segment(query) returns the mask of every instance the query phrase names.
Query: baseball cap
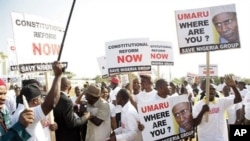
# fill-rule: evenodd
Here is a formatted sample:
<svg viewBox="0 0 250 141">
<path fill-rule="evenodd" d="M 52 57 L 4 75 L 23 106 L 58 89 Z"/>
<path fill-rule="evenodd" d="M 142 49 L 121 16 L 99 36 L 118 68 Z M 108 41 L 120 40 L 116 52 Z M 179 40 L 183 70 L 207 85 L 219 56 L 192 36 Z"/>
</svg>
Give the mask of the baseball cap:
<svg viewBox="0 0 250 141">
<path fill-rule="evenodd" d="M 112 77 L 111 80 L 111 82 L 115 84 L 119 84 L 119 79 L 116 77 Z"/>
<path fill-rule="evenodd" d="M 33 98 L 34 98 L 39 96 L 43 94 L 42 93 L 39 88 L 36 84 L 29 84 L 23 87 L 22 88 L 20 92 L 20 95 L 24 95 L 29 103 Z M 21 99 L 21 103 L 23 103 L 22 101 Z"/>
</svg>

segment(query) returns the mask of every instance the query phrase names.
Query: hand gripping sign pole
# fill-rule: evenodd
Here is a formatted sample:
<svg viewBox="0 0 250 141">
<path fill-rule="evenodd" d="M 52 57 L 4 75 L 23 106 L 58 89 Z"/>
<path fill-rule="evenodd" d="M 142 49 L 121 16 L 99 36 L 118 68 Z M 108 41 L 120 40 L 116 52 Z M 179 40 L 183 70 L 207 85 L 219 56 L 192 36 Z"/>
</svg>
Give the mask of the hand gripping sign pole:
<svg viewBox="0 0 250 141">
<path fill-rule="evenodd" d="M 60 61 L 61 55 L 63 50 L 64 44 L 65 39 L 67 32 L 71 17 L 74 7 L 75 3 L 76 0 L 73 0 L 72 6 L 70 12 L 66 26 L 64 34 L 62 41 L 61 46 L 58 57 L 57 61 Z M 65 66 L 64 69 L 66 68 Z"/>
</svg>

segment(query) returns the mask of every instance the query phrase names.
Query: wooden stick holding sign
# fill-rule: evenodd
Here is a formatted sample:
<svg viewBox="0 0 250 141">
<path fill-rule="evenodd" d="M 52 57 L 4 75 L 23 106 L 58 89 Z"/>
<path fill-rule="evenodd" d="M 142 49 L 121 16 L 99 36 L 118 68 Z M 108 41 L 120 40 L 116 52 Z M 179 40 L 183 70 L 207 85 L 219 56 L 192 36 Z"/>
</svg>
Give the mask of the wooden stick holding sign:
<svg viewBox="0 0 250 141">
<path fill-rule="evenodd" d="M 209 52 L 210 51 L 206 52 L 206 104 L 209 104 L 209 100 L 210 90 L 210 56 Z M 206 112 L 205 115 L 205 121 L 208 122 L 208 112 Z"/>
<path fill-rule="evenodd" d="M 49 89 L 50 90 L 51 81 L 50 83 L 49 79 L 50 81 L 49 76 L 49 72 L 45 72 L 45 75 L 46 89 L 47 94 Z M 54 118 L 53 111 L 52 109 L 48 115 L 49 124 L 54 124 Z M 51 141 L 56 141 L 55 131 L 51 131 L 50 129 L 50 135 Z"/>
<path fill-rule="evenodd" d="M 51 110 L 49 114 L 49 122 L 50 124 L 54 124 L 54 119 L 53 110 Z M 51 141 L 56 141 L 55 132 L 56 131 L 50 131 L 50 133 Z"/>
</svg>

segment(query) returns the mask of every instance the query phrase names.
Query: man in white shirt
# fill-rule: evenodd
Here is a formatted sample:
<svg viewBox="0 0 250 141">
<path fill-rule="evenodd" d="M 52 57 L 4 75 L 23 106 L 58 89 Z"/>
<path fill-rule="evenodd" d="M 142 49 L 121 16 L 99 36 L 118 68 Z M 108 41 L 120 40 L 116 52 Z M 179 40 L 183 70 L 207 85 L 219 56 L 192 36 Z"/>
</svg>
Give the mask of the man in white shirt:
<svg viewBox="0 0 250 141">
<path fill-rule="evenodd" d="M 245 125 L 250 125 L 250 93 L 248 93 L 250 92 L 246 93 L 245 98 L 244 96 L 243 103 L 242 112 L 244 113 L 242 119 L 244 119 L 244 121 L 243 121 Z"/>
<path fill-rule="evenodd" d="M 16 98 L 15 100 L 16 97 L 14 89 L 15 89 L 15 87 L 12 83 L 12 85 L 10 85 L 9 90 L 7 92 L 5 104 L 7 108 L 11 115 L 12 114 L 15 112 L 16 108 Z"/>
<path fill-rule="evenodd" d="M 225 111 L 232 105 L 238 103 L 242 101 L 240 94 L 237 88 L 236 87 L 235 81 L 233 80 L 231 76 L 225 76 L 225 83 L 232 88 L 235 93 L 235 97 L 234 99 L 222 97 L 223 98 L 217 98 L 215 97 L 216 93 L 216 86 L 212 84 L 210 84 L 209 102 L 207 105 L 205 101 L 207 97 L 199 101 L 194 105 L 193 109 L 194 125 L 197 126 L 198 140 L 201 141 L 228 141 L 228 131 L 227 126 L 226 119 L 224 115 Z M 204 116 L 204 114 L 209 111 L 208 116 L 208 120 L 207 122 Z"/>
<path fill-rule="evenodd" d="M 118 92 L 121 88 L 119 85 L 119 79 L 116 77 L 112 77 L 110 83 L 111 83 L 110 88 L 111 86 L 110 97 L 110 101 L 114 106 L 115 104 L 116 117 L 117 127 L 121 126 L 120 125 L 121 117 L 121 106 L 116 104 L 116 97 Z"/>
<path fill-rule="evenodd" d="M 231 106 L 227 109 L 227 121 L 228 125 L 237 124 L 239 124 L 237 125 L 241 124 L 242 120 L 241 122 L 242 108 L 242 102 L 235 104 Z M 231 92 L 231 90 L 230 86 L 225 85 L 222 91 L 222 92 L 224 96 L 224 97 L 228 98 L 232 98 L 233 99 L 235 97 L 234 94 L 229 93 Z"/>
<path fill-rule="evenodd" d="M 150 75 L 140 75 L 141 81 L 141 86 L 143 90 L 138 94 L 135 97 L 135 102 L 133 102 L 133 104 L 137 109 L 137 104 L 142 103 L 148 102 L 155 99 L 156 95 L 157 95 L 157 91 L 153 88 L 153 83 L 152 79 Z"/>
<path fill-rule="evenodd" d="M 20 97 L 25 96 L 27 99 L 28 105 L 32 110 L 33 108 L 35 118 L 33 123 L 29 125 L 26 129 L 31 136 L 28 141 L 45 141 L 45 135 L 40 121 L 45 118 L 48 113 L 55 107 L 58 102 L 60 95 L 60 88 L 62 73 L 62 67 L 61 63 L 55 61 L 52 65 L 55 77 L 50 90 L 44 102 L 41 105 L 41 94 L 42 94 L 39 88 L 36 84 L 29 84 L 23 87 L 20 93 Z M 21 103 L 19 103 L 18 107 L 12 117 L 12 123 L 16 123 L 18 120 L 20 113 L 25 109 L 24 104 L 24 103 L 21 99 Z"/>
<path fill-rule="evenodd" d="M 142 138 L 141 133 L 138 128 L 139 116 L 136 109 L 135 108 L 130 102 L 129 99 L 129 92 L 125 89 L 121 89 L 118 93 L 116 97 L 117 103 L 118 104 L 122 106 L 121 119 L 121 126 L 113 131 L 114 132 L 110 135 L 110 139 L 107 141 L 142 141 Z"/>
</svg>

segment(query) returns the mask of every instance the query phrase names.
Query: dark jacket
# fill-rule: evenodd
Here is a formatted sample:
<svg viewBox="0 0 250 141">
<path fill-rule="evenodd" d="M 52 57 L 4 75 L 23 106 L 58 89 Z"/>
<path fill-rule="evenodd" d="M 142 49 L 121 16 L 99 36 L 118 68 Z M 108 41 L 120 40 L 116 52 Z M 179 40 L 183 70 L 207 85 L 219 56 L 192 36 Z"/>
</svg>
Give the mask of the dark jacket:
<svg viewBox="0 0 250 141">
<path fill-rule="evenodd" d="M 0 141 L 24 141 L 28 140 L 31 136 L 26 130 L 24 126 L 22 125 L 20 125 L 22 124 L 18 122 L 14 124 L 8 131 L 8 132 L 1 136 L 0 137 Z"/>
<path fill-rule="evenodd" d="M 73 106 L 71 99 L 61 92 L 60 98 L 58 103 L 56 106 L 53 111 L 54 113 L 55 122 L 57 123 L 58 127 L 58 128 L 56 131 L 56 140 L 59 141 L 81 141 L 80 131 L 80 127 L 86 123 L 87 119 L 83 117 L 78 118 L 74 115 Z"/>
</svg>

